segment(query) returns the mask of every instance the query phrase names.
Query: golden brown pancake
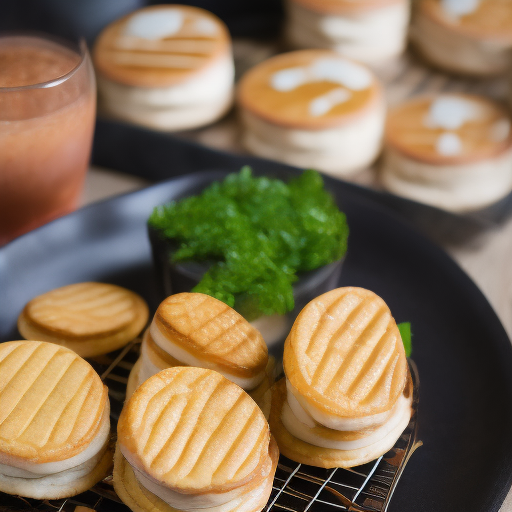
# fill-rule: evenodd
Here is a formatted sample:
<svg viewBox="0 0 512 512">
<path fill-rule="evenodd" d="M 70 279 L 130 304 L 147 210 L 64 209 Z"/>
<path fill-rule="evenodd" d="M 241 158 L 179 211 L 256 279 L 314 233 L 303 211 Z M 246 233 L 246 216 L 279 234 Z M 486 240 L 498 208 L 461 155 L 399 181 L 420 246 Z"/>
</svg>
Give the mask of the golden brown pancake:
<svg viewBox="0 0 512 512">
<path fill-rule="evenodd" d="M 484 97 L 458 93 L 416 98 L 405 102 L 389 113 L 386 130 L 386 144 L 415 160 L 437 164 L 455 164 L 478 161 L 494 157 L 512 148 L 512 138 L 511 121 L 507 111 L 500 105 Z M 467 118 L 459 126 L 445 127 L 435 122 L 430 113 L 439 101 L 444 102 L 440 108 L 448 109 L 443 105 L 449 102 L 465 102 L 468 112 Z M 448 146 L 443 154 L 442 137 L 454 138 L 459 144 L 458 152 Z M 448 121 L 453 121 L 453 116 Z"/>
<path fill-rule="evenodd" d="M 319 130 L 342 125 L 376 106 L 382 97 L 382 92 L 379 84 L 371 72 L 363 65 L 354 63 L 335 52 L 327 50 L 303 50 L 279 55 L 267 60 L 251 69 L 241 79 L 238 90 L 238 100 L 241 107 L 253 115 L 278 126 Z M 282 77 L 282 72 L 289 72 L 305 74 L 306 80 L 286 78 L 285 82 L 276 86 L 276 77 Z M 338 80 L 341 75 L 344 85 Z M 338 70 L 337 63 L 344 69 Z"/>
<path fill-rule="evenodd" d="M 211 370 L 189 367 L 174 367 L 156 374 L 140 386 L 125 405 L 118 424 L 118 442 L 124 455 L 130 454 L 130 465 L 134 464 L 153 479 L 174 490 L 187 493 L 206 492 L 226 492 L 252 481 L 255 485 L 261 482 L 262 467 L 268 463 L 268 450 L 270 434 L 266 420 L 254 401 L 238 386 Z"/>
<path fill-rule="evenodd" d="M 261 334 L 237 312 L 224 303 L 210 296 L 198 293 L 180 293 L 169 297 L 160 304 L 154 317 L 152 328 L 156 326 L 169 342 L 177 346 L 198 359 L 216 365 L 216 369 L 241 378 L 252 378 L 264 371 L 268 361 L 268 351 Z"/>
<path fill-rule="evenodd" d="M 131 13 L 111 24 L 99 35 L 93 50 L 93 60 L 98 72 L 115 82 L 132 86 L 147 87 L 165 87 L 184 82 L 205 69 L 230 52 L 230 37 L 226 27 L 222 21 L 210 12 L 196 7 L 181 5 L 155 5 Z"/>
<path fill-rule="evenodd" d="M 140 296 L 124 288 L 110 284 L 86 282 L 65 286 L 51 291 L 34 298 L 25 307 L 18 319 L 18 330 L 27 339 L 37 339 L 69 347 L 82 357 L 90 357 L 110 352 L 124 346 L 139 334 L 147 322 L 148 316 L 148 307 Z"/>
<path fill-rule="evenodd" d="M 333 290 L 314 299 L 299 314 L 285 343 L 284 358 L 284 369 L 287 379 L 305 401 L 325 414 L 348 418 L 371 416 L 389 411 L 403 392 L 408 372 L 405 354 L 399 331 L 386 303 L 373 292 L 360 288 L 347 287 Z"/>
<path fill-rule="evenodd" d="M 53 499 L 75 495 L 88 489 L 107 474 L 111 466 L 112 456 L 108 449 L 109 431 L 109 406 L 107 390 L 92 367 L 72 350 L 51 343 L 24 340 L 0 343 L 0 466 L 0 491 L 31 497 Z"/>
</svg>

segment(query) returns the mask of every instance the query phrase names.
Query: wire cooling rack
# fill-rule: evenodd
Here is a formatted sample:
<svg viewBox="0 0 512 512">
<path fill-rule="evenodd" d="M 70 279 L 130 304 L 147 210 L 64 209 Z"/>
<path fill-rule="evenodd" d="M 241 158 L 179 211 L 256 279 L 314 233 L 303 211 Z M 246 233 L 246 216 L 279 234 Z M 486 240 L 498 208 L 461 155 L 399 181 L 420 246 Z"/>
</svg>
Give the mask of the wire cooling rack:
<svg viewBox="0 0 512 512">
<path fill-rule="evenodd" d="M 323 469 L 299 464 L 281 456 L 276 473 L 272 493 L 263 512 L 386 512 L 397 483 L 409 458 L 421 442 L 417 440 L 417 416 L 419 393 L 419 379 L 415 364 L 410 360 L 410 367 L 414 385 L 413 404 L 413 412 L 410 423 L 392 450 L 375 461 L 352 469 Z M 87 512 L 76 507 L 83 507 L 100 512 L 125 512 L 129 510 L 115 494 L 110 475 L 89 491 L 72 498 L 57 500 L 34 500 L 0 493 L 0 512 Z M 114 432 L 123 405 L 129 373 L 139 355 L 140 340 L 136 339 L 121 350 L 90 362 L 94 366 L 109 389 L 112 428 Z"/>
</svg>

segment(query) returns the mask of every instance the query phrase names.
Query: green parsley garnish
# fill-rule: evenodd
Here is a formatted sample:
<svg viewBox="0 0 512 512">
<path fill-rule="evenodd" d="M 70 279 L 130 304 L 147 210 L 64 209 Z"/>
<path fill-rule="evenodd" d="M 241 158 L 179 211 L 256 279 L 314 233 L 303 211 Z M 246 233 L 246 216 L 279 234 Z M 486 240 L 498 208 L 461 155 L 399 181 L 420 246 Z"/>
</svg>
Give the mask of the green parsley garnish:
<svg viewBox="0 0 512 512">
<path fill-rule="evenodd" d="M 294 308 L 292 284 L 297 280 L 297 273 L 309 271 L 341 259 L 347 250 L 348 228 L 345 215 L 339 210 L 333 198 L 325 189 L 321 174 L 310 170 L 286 183 L 280 180 L 266 177 L 253 177 L 250 167 L 244 167 L 240 172 L 228 175 L 223 181 L 211 184 L 201 194 L 155 208 L 148 223 L 164 237 L 177 243 L 177 249 L 172 256 L 172 262 L 203 261 L 212 264 L 193 291 L 211 295 L 238 309 L 247 318 L 261 315 L 284 314 Z"/>
<path fill-rule="evenodd" d="M 396 325 L 399 329 L 402 340 L 405 349 L 406 357 L 410 357 L 412 350 L 412 337 L 411 326 L 410 322 L 404 322 Z"/>
</svg>

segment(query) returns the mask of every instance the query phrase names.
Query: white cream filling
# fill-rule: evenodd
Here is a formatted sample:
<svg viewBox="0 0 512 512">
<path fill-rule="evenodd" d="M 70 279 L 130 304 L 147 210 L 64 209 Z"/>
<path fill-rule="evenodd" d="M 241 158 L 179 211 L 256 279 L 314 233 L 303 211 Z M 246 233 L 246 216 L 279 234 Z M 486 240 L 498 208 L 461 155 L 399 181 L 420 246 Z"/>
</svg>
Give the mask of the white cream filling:
<svg viewBox="0 0 512 512">
<path fill-rule="evenodd" d="M 165 336 L 156 324 L 153 321 L 150 327 L 150 333 L 155 343 L 173 357 L 186 365 L 194 367 L 200 367 L 214 370 L 221 374 L 229 380 L 240 386 L 245 390 L 251 390 L 255 388 L 262 382 L 265 377 L 265 370 L 262 371 L 254 377 L 248 378 L 242 378 L 231 374 L 223 370 L 220 370 L 216 364 L 197 358 L 172 342 Z"/>
<path fill-rule="evenodd" d="M 300 129 L 276 125 L 260 118 L 245 110 L 241 113 L 246 129 L 244 144 L 248 150 L 257 155 L 287 163 L 302 168 L 316 168 L 334 176 L 343 176 L 370 166 L 380 153 L 384 129 L 386 108 L 383 101 L 379 100 L 371 107 L 339 126 L 325 129 Z"/>
<path fill-rule="evenodd" d="M 291 325 L 290 318 L 286 315 L 272 315 L 270 316 L 262 316 L 251 322 L 251 325 L 259 331 L 264 339 L 266 344 L 270 347 L 283 340 L 289 332 Z"/>
<path fill-rule="evenodd" d="M 313 433 L 308 427 L 312 427 L 312 425 L 302 421 L 302 419 L 295 415 L 289 402 L 284 404 L 282 412 L 282 422 L 285 428 L 295 437 L 315 446 L 332 449 L 343 450 L 353 450 L 367 447 L 382 440 L 408 418 L 410 418 L 411 410 L 411 397 L 407 398 L 402 394 L 398 400 L 389 419 L 381 426 L 370 434 L 357 440 L 347 441 L 338 441 L 326 438 Z"/>
<path fill-rule="evenodd" d="M 489 74 L 501 73 L 509 69 L 512 50 L 512 41 L 500 41 L 492 39 L 492 33 L 487 39 L 483 38 L 479 39 L 470 37 L 452 28 L 434 20 L 419 9 L 414 19 L 411 29 L 411 37 L 424 55 L 433 63 L 450 70 L 466 73 Z"/>
<path fill-rule="evenodd" d="M 286 379 L 287 395 L 287 402 L 297 419 L 309 427 L 315 426 L 315 421 L 328 428 L 340 431 L 355 431 L 383 424 L 396 412 L 396 405 L 389 411 L 373 415 L 355 418 L 346 418 L 331 414 L 325 412 L 307 402 L 292 385 L 288 379 Z"/>
<path fill-rule="evenodd" d="M 502 198 L 512 191 L 512 149 L 498 156 L 481 161 L 448 165 L 444 164 L 434 164 L 415 160 L 389 147 L 385 153 L 381 173 L 381 181 L 387 189 L 395 194 L 451 211 L 465 211 L 484 207 Z"/>
<path fill-rule="evenodd" d="M 80 453 L 70 458 L 55 462 L 41 463 L 36 463 L 24 461 L 13 457 L 9 459 L 9 464 L 0 464 L 0 475 L 4 475 L 10 477 L 32 479 L 63 472 L 68 472 L 72 471 L 74 476 L 77 477 L 87 474 L 95 467 L 101 458 L 109 441 L 110 435 L 109 405 L 107 401 L 104 413 L 101 425 L 99 430 L 88 446 Z"/>
<path fill-rule="evenodd" d="M 323 48 L 332 49 L 352 59 L 369 64 L 377 64 L 381 61 L 399 55 L 405 48 L 410 12 L 410 2 L 406 0 L 387 6 L 374 9 L 366 9 L 360 12 L 341 14 L 316 12 L 300 5 L 292 0 L 288 0 L 287 4 L 288 16 L 288 36 L 292 43 L 301 48 Z"/>
<path fill-rule="evenodd" d="M 247 493 L 243 487 L 228 492 L 222 493 L 187 494 L 174 491 L 150 478 L 143 472 L 132 465 L 136 479 L 140 482 L 140 484 L 172 507 L 185 512 L 192 512 L 199 510 L 208 509 L 208 512 L 229 512 L 237 507 L 237 512 L 251 511 L 261 498 L 264 491 L 267 485 L 267 480 L 264 480 L 262 484 L 256 488 L 250 491 L 250 499 L 245 502 Z"/>
</svg>

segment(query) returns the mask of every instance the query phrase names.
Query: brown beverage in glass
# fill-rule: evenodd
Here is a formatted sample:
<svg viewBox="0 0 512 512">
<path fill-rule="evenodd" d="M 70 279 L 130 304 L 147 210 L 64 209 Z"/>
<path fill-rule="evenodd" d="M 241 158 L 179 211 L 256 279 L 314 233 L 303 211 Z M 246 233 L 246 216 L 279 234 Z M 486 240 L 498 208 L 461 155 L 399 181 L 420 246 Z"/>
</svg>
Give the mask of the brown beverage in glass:
<svg viewBox="0 0 512 512">
<path fill-rule="evenodd" d="M 41 37 L 17 35 L 0 37 L 0 245 L 26 232 L 76 208 L 82 190 L 90 155 L 96 108 L 96 99 L 94 74 L 85 43 L 81 43 L 77 49 Z"/>
</svg>

